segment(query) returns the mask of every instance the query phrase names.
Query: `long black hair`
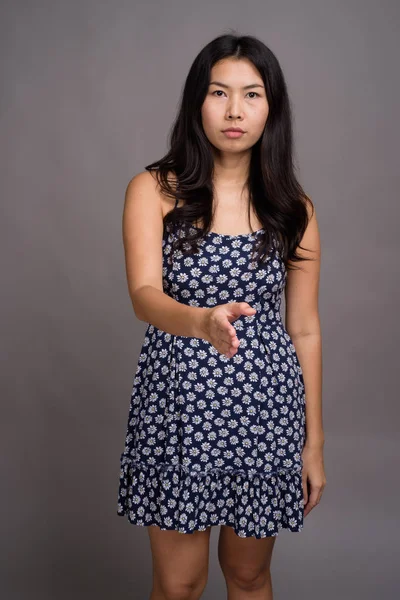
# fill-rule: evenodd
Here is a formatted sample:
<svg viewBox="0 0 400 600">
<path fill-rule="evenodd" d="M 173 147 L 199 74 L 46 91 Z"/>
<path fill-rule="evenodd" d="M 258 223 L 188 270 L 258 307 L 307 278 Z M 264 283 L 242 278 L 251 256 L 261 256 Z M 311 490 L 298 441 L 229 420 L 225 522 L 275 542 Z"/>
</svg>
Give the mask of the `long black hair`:
<svg viewBox="0 0 400 600">
<path fill-rule="evenodd" d="M 209 42 L 196 57 L 186 78 L 179 110 L 170 135 L 170 149 L 163 158 L 145 167 L 149 172 L 154 170 L 162 193 L 168 197 L 185 200 L 183 205 L 172 210 L 164 216 L 164 225 L 181 223 L 187 234 L 174 240 L 175 247 L 185 252 L 182 246 L 189 241 L 187 252 L 197 251 L 197 242 L 211 230 L 213 213 L 213 180 L 214 164 L 211 146 L 202 126 L 201 108 L 207 94 L 213 64 L 228 57 L 249 59 L 259 72 L 265 86 L 269 110 L 263 133 L 252 149 L 247 185 L 250 200 L 264 231 L 259 238 L 257 259 L 265 260 L 273 244 L 273 237 L 277 240 L 282 258 L 289 269 L 288 260 L 294 261 L 309 260 L 298 255 L 296 251 L 308 223 L 307 201 L 313 207 L 312 201 L 306 194 L 296 178 L 293 160 L 293 140 L 291 106 L 283 73 L 275 54 L 256 37 L 224 34 Z M 204 229 L 195 228 L 193 236 L 189 236 L 189 226 L 201 220 Z"/>
</svg>

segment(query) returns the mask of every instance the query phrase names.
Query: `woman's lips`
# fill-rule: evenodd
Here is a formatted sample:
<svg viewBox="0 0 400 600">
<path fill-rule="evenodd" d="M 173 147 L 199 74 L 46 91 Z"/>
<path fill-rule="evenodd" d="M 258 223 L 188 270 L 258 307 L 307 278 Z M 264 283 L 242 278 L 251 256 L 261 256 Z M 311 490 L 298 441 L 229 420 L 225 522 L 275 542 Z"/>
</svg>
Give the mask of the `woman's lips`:
<svg viewBox="0 0 400 600">
<path fill-rule="evenodd" d="M 223 131 L 224 135 L 229 138 L 238 138 L 244 135 L 244 132 L 234 131 Z"/>
</svg>

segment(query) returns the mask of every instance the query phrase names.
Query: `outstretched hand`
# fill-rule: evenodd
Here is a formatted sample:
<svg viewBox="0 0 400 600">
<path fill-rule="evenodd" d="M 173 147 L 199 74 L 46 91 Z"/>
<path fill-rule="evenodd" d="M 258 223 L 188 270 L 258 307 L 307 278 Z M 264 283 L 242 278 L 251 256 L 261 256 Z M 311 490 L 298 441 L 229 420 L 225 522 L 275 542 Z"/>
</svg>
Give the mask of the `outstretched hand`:
<svg viewBox="0 0 400 600">
<path fill-rule="evenodd" d="M 236 331 L 231 322 L 236 320 L 242 315 L 251 316 L 256 313 L 256 309 L 252 308 L 247 302 L 232 302 L 213 307 L 207 310 L 203 323 L 204 339 L 212 344 L 220 354 L 223 354 L 230 359 L 237 352 L 240 342 L 236 334 Z"/>
</svg>

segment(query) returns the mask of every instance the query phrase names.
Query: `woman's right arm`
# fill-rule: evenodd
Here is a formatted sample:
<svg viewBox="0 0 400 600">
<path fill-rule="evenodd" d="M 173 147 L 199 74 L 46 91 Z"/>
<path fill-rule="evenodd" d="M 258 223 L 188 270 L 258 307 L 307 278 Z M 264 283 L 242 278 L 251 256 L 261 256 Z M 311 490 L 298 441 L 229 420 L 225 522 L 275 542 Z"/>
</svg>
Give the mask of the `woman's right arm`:
<svg viewBox="0 0 400 600">
<path fill-rule="evenodd" d="M 205 321 L 208 308 L 190 306 L 179 302 L 163 292 L 162 271 L 162 251 L 163 217 L 160 197 L 157 191 L 157 185 L 152 175 L 147 171 L 138 174 L 132 178 L 127 187 L 124 206 L 122 227 L 128 288 L 134 311 L 138 319 L 153 325 L 159 329 L 174 335 L 206 338 Z"/>
</svg>

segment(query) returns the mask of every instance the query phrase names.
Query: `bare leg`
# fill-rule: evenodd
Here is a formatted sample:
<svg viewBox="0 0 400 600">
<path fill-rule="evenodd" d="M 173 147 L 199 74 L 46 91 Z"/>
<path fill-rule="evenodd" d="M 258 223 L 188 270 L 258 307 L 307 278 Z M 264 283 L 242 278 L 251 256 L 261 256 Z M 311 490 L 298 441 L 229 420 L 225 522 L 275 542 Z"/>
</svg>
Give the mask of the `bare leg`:
<svg viewBox="0 0 400 600">
<path fill-rule="evenodd" d="M 273 600 L 273 593 L 270 567 L 276 536 L 259 539 L 253 537 L 247 538 L 239 538 L 232 527 L 222 525 L 221 527 L 218 545 L 218 558 L 225 578 L 229 600 Z"/>
<path fill-rule="evenodd" d="M 209 546 L 211 527 L 203 531 L 196 531 L 190 535 L 171 530 L 162 530 L 157 526 L 153 525 L 148 527 L 153 563 L 153 585 L 150 600 L 199 600 L 208 580 Z"/>
</svg>

